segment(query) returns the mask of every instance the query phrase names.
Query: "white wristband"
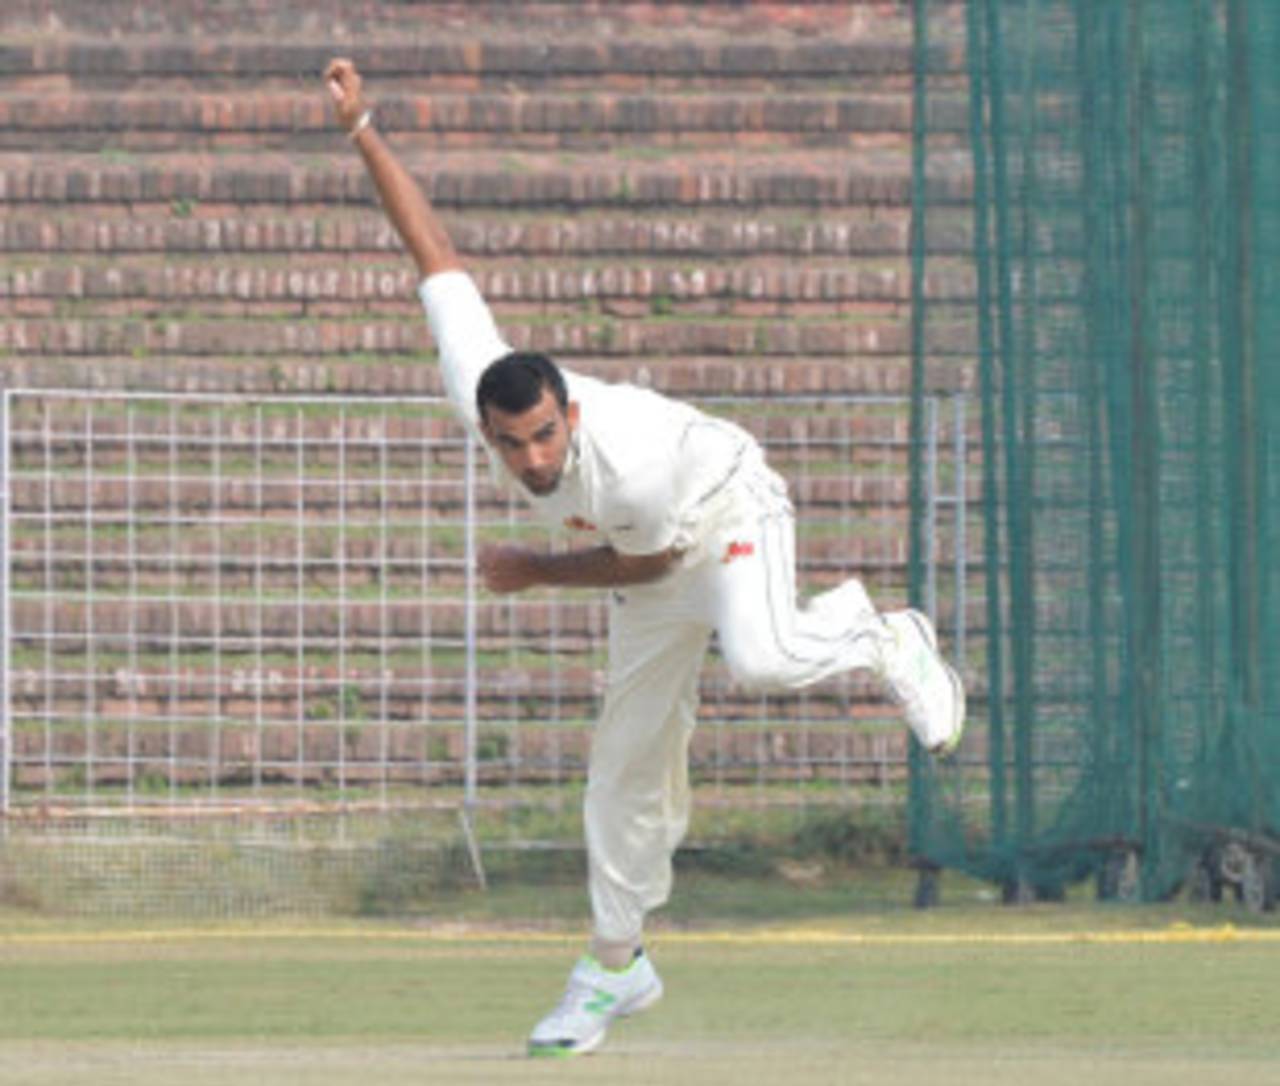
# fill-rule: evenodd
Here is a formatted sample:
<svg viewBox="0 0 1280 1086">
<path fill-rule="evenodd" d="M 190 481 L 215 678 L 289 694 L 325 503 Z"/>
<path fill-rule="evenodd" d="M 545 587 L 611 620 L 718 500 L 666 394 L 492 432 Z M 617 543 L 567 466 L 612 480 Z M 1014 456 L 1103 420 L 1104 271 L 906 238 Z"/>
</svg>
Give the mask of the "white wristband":
<svg viewBox="0 0 1280 1086">
<path fill-rule="evenodd" d="M 354 141 L 361 131 L 370 126 L 372 122 L 372 110 L 366 109 L 348 132 L 348 138 Z"/>
</svg>

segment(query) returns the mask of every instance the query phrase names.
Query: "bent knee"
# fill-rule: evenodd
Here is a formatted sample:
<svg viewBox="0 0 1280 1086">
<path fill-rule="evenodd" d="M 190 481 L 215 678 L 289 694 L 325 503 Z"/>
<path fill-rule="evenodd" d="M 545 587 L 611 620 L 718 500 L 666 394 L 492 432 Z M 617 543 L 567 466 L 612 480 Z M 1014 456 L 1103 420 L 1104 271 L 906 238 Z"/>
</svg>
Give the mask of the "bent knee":
<svg viewBox="0 0 1280 1086">
<path fill-rule="evenodd" d="M 735 682 L 750 689 L 762 691 L 786 688 L 794 684 L 794 668 L 791 662 L 781 653 L 756 642 L 730 642 L 721 644 L 721 654 Z"/>
</svg>

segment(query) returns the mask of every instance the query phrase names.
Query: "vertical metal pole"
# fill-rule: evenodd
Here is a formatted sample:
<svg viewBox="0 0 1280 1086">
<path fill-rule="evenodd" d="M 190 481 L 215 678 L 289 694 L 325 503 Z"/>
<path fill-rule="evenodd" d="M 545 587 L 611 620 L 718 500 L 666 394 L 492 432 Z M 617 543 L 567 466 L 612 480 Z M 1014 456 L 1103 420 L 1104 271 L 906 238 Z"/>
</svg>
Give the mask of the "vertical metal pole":
<svg viewBox="0 0 1280 1086">
<path fill-rule="evenodd" d="M 953 655 L 958 669 L 963 673 L 966 660 L 967 608 L 967 432 L 967 400 L 963 393 L 956 393 L 953 398 L 954 418 L 954 469 L 955 485 L 954 508 L 954 606 L 955 610 Z"/>
<path fill-rule="evenodd" d="M 478 677 L 477 662 L 476 519 L 475 500 L 476 478 L 475 440 L 468 431 L 466 436 L 464 477 L 465 601 L 465 693 L 464 796 L 460 817 L 470 857 L 479 884 L 483 890 L 487 885 L 480 848 L 474 830 L 472 815 L 477 803 L 477 690 Z"/>
<path fill-rule="evenodd" d="M 94 433 L 95 427 L 94 400 L 90 398 L 85 409 L 84 426 L 85 467 L 84 546 L 84 607 L 85 657 L 83 661 L 84 703 L 82 711 L 82 719 L 85 748 L 84 775 L 84 800 L 87 805 L 94 795 L 97 772 L 95 732 L 97 716 L 96 678 L 95 579 L 95 535 L 96 531 Z"/>
<path fill-rule="evenodd" d="M 1245 0 L 1231 0 L 1227 5 L 1227 51 L 1229 66 L 1226 105 L 1229 137 L 1228 184 L 1232 207 L 1226 253 L 1229 305 L 1224 329 L 1230 337 L 1225 345 L 1226 401 L 1234 437 L 1228 448 L 1232 503 L 1229 534 L 1233 591 L 1230 598 L 1232 687 L 1239 709 L 1232 722 L 1233 737 L 1248 770 L 1248 826 L 1257 833 L 1267 828 L 1264 798 L 1272 789 L 1260 774 L 1264 761 L 1261 730 L 1269 661 L 1262 660 L 1264 616 L 1261 606 L 1269 594 L 1266 570 L 1272 558 L 1259 548 L 1265 538 L 1266 502 L 1266 401 L 1259 397 L 1259 359 L 1255 337 L 1258 305 L 1254 295 L 1257 273 L 1255 252 L 1270 193 L 1255 194 L 1254 171 L 1262 156 L 1257 145 L 1267 130 L 1269 113 L 1263 109 L 1254 117 L 1255 100 L 1260 107 L 1268 100 L 1252 87 L 1256 77 L 1264 88 L 1268 63 L 1255 76 L 1250 59 L 1255 50 L 1261 58 L 1262 48 L 1251 45 L 1252 32 L 1259 30 L 1260 17 L 1250 18 L 1256 5 Z M 1273 365 L 1268 344 L 1263 365 Z M 1147 794 L 1155 796 L 1158 782 L 1153 780 Z M 1274 304 L 1270 299 L 1262 299 L 1264 310 Z"/>
<path fill-rule="evenodd" d="M 1121 576 L 1128 550 L 1118 542 L 1127 538 L 1128 503 L 1113 500 L 1108 491 L 1108 475 L 1115 494 L 1124 460 L 1107 447 L 1106 433 L 1119 431 L 1107 421 L 1119 399 L 1110 391 L 1108 375 L 1124 368 L 1118 360 L 1124 341 L 1116 320 L 1117 292 L 1112 289 L 1120 233 L 1107 207 L 1123 207 L 1123 200 L 1113 198 L 1116 187 L 1114 153 L 1125 145 L 1121 138 L 1112 139 L 1105 123 L 1085 124 L 1081 140 L 1083 231 L 1082 296 L 1086 366 L 1083 375 L 1087 493 L 1087 635 L 1090 641 L 1089 726 L 1087 757 L 1093 768 L 1096 817 L 1117 836 L 1132 837 L 1125 809 L 1128 786 L 1117 786 L 1129 759 L 1121 756 L 1123 724 L 1128 718 L 1128 683 L 1121 677 L 1111 678 L 1110 661 L 1123 643 L 1123 618 L 1108 618 L 1107 601 L 1112 591 L 1128 592 L 1128 581 Z M 1081 75 L 1078 109 L 1083 118 L 1114 117 L 1119 96 L 1108 78 L 1114 67 L 1106 63 L 1112 22 L 1095 5 L 1079 5 L 1077 32 L 1077 67 Z M 1121 569 L 1115 569 L 1108 555 L 1113 545 L 1121 560 Z M 1117 544 L 1107 543 L 1108 522 L 1113 520 Z"/>
<path fill-rule="evenodd" d="M 138 649 L 139 585 L 137 543 L 138 511 L 137 477 L 138 473 L 134 405 L 127 401 L 125 410 L 126 470 L 125 524 L 126 550 L 128 564 L 126 600 L 127 622 L 127 693 L 128 713 L 126 795 L 126 808 L 131 812 L 137 807 L 138 747 L 138 682 L 139 668 Z"/>
<path fill-rule="evenodd" d="M 921 569 L 919 449 L 920 409 L 925 387 L 926 353 L 926 301 L 925 268 L 927 251 L 926 222 L 928 189 L 926 184 L 927 132 L 927 94 L 929 0 L 914 0 L 912 15 L 913 50 L 911 215 L 909 240 L 911 256 L 911 340 L 909 484 L 908 598 L 914 605 L 921 588 Z M 924 776 L 925 766 L 918 743 L 908 742 L 908 835 L 910 852 L 923 860 L 931 829 L 930 781 Z"/>
<path fill-rule="evenodd" d="M 223 595 L 221 579 L 224 547 L 222 493 L 223 482 L 221 437 L 223 428 L 223 406 L 215 403 L 212 407 L 213 422 L 211 429 L 211 472 L 210 503 L 212 544 L 211 549 L 211 594 L 213 675 L 211 684 L 212 726 L 208 752 L 208 786 L 211 798 L 217 800 L 223 757 L 223 709 L 225 696 L 223 686 Z"/>
<path fill-rule="evenodd" d="M 170 803 L 176 803 L 179 785 L 179 718 L 182 712 L 180 683 L 181 621 L 179 567 L 179 501 L 178 406 L 176 398 L 168 400 L 168 433 L 166 490 L 168 519 L 167 532 L 169 573 L 167 596 L 168 611 L 169 663 L 167 708 L 168 712 L 168 778 Z"/>
<path fill-rule="evenodd" d="M 925 501 L 924 505 L 925 521 L 923 564 L 924 568 L 924 601 L 926 611 L 936 623 L 938 602 L 937 581 L 938 478 L 938 397 L 930 396 L 925 402 Z"/>
<path fill-rule="evenodd" d="M 1131 418 L 1129 440 L 1133 487 L 1129 496 L 1133 514 L 1132 559 L 1133 587 L 1138 605 L 1129 610 L 1129 643 L 1132 649 L 1134 691 L 1133 714 L 1138 790 L 1138 833 L 1143 845 L 1143 886 L 1158 863 L 1161 832 L 1161 731 L 1164 715 L 1162 554 L 1160 532 L 1162 505 L 1161 493 L 1160 360 L 1151 311 L 1154 291 L 1151 278 L 1155 207 L 1153 195 L 1153 138 L 1148 127 L 1155 118 L 1154 66 L 1158 40 L 1148 41 L 1146 0 L 1134 0 L 1128 10 L 1127 63 L 1129 76 L 1128 149 L 1129 160 L 1128 191 L 1132 243 L 1126 268 L 1129 279 L 1129 339 L 1128 378 Z"/>
<path fill-rule="evenodd" d="M 995 855 L 1005 855 L 1008 834 L 1006 756 L 1004 628 L 1002 574 L 1003 566 L 999 491 L 995 340 L 992 318 L 993 272 L 990 251 L 990 153 L 986 103 L 987 99 L 985 54 L 987 45 L 978 3 L 966 5 L 966 43 L 969 84 L 969 133 L 973 164 L 974 255 L 977 268 L 977 313 L 980 371 L 984 560 L 986 584 L 986 637 L 988 688 L 988 761 L 990 777 L 990 852 Z"/>
<path fill-rule="evenodd" d="M 6 388 L 0 408 L 0 816 L 8 816 L 11 806 L 12 744 L 10 693 L 10 504 L 10 418 L 11 392 Z"/>
<path fill-rule="evenodd" d="M 296 742 L 294 761 L 295 782 L 298 796 L 302 796 L 306 788 L 305 755 L 307 740 L 308 699 L 310 690 L 306 674 L 307 652 L 307 626 L 308 610 L 306 604 L 307 519 L 308 511 L 306 446 L 307 416 L 300 405 L 294 409 L 294 459 L 296 484 L 295 523 L 295 546 L 297 557 L 294 590 L 295 605 L 294 618 L 297 639 L 294 647 L 297 695 L 295 712 Z"/>
<path fill-rule="evenodd" d="M 910 232 L 912 306 L 910 317 L 910 346 L 911 354 L 908 464 L 909 496 L 908 551 L 908 597 L 912 607 L 923 604 L 925 542 L 922 538 L 925 496 L 922 492 L 923 416 L 927 359 L 925 333 L 926 303 L 925 264 L 927 253 L 925 230 L 928 190 L 926 184 L 927 126 L 926 70 L 928 62 L 928 0 L 916 0 L 913 16 L 913 110 L 911 207 Z"/>
<path fill-rule="evenodd" d="M 996 335 L 993 363 L 998 373 L 1000 416 L 1003 431 L 1004 501 L 1008 547 L 1009 621 L 1014 706 L 1013 754 L 1014 762 L 1016 839 L 1020 851 L 1030 845 L 1035 828 L 1034 780 L 1031 739 L 1034 729 L 1033 646 L 1035 634 L 1031 543 L 1032 521 L 1028 494 L 1032 435 L 1020 433 L 1021 408 L 1028 391 L 1021 378 L 1023 365 L 1014 331 L 1015 303 L 1010 181 L 1011 161 L 1016 158 L 1024 174 L 1036 168 L 1034 148 L 1017 147 L 1010 154 L 1004 74 L 1005 54 L 1002 32 L 1002 16 L 1008 13 L 994 0 L 984 0 L 986 85 L 995 243 Z M 1020 109 L 1035 110 L 1035 102 L 1021 102 Z M 1027 41 L 1025 48 L 1034 48 L 1035 42 Z"/>
<path fill-rule="evenodd" d="M 263 766 L 264 753 L 267 749 L 264 734 L 264 707 L 265 669 L 263 648 L 265 621 L 263 554 L 264 545 L 263 531 L 266 515 L 264 488 L 263 437 L 263 405 L 259 402 L 255 407 L 253 427 L 255 508 L 253 550 L 254 561 L 253 578 L 253 594 L 255 602 L 254 661 L 254 698 L 255 750 L 252 783 L 253 796 L 257 800 L 262 799 Z"/>
<path fill-rule="evenodd" d="M 380 729 L 379 760 L 381 804 L 385 812 L 389 805 L 391 741 L 390 724 L 390 700 L 391 668 L 388 649 L 389 635 L 389 583 L 393 572 L 388 522 L 390 515 L 388 460 L 392 428 L 388 413 L 384 410 L 380 417 L 377 442 L 379 480 L 378 493 L 379 513 L 379 564 L 378 573 L 379 595 L 379 706 L 378 717 Z"/>
<path fill-rule="evenodd" d="M 346 499 L 347 477 L 347 413 L 344 405 L 339 407 L 338 426 L 337 501 L 337 536 L 335 548 L 337 591 L 337 663 L 336 720 L 339 793 L 344 804 L 348 798 L 347 775 L 347 748 L 348 734 L 357 726 L 347 713 L 353 703 L 348 695 L 351 688 L 347 671 L 347 651 L 348 631 L 347 627 L 346 526 L 347 514 Z"/>
<path fill-rule="evenodd" d="M 43 558 L 44 562 L 42 634 L 44 644 L 43 659 L 44 674 L 43 683 L 44 694 L 43 751 L 44 789 L 46 801 L 50 799 L 55 789 L 54 760 L 53 756 L 54 744 L 55 694 L 53 681 L 55 652 L 55 617 L 56 613 L 53 512 L 53 465 L 51 408 L 46 400 L 42 412 L 43 489 L 44 493 L 43 515 Z M 8 456 L 8 439 L 0 441 Z M 7 632 L 9 626 L 7 609 L 4 624 Z M 8 477 L 6 472 L 3 476 L 7 490 Z"/>
<path fill-rule="evenodd" d="M 465 682 L 464 804 L 469 811 L 477 802 L 477 630 L 475 510 L 475 457 L 474 442 L 468 434 L 465 459 L 464 521 L 465 635 Z"/>
</svg>

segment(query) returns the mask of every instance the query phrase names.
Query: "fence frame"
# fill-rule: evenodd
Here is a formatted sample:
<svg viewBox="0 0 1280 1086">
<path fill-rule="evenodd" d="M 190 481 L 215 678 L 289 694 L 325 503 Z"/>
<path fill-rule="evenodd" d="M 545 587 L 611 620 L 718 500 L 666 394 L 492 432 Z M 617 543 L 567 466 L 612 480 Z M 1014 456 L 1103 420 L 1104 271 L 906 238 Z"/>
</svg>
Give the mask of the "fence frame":
<svg viewBox="0 0 1280 1086">
<path fill-rule="evenodd" d="M 448 405 L 440 396 L 389 399 L 385 397 L 266 394 L 179 393 L 18 387 L 4 389 L 0 402 L 0 824 L 5 822 L 19 804 L 14 785 L 13 686 L 12 498 L 13 403 L 24 395 L 47 400 L 237 404 L 255 404 L 334 408 L 421 404 L 424 408 Z M 966 642 L 967 518 L 970 512 L 966 494 L 970 445 L 967 433 L 968 401 L 963 391 L 927 395 L 923 420 L 924 518 L 922 529 L 926 607 L 936 615 L 938 596 L 938 529 L 943 510 L 949 510 L 954 530 L 955 603 L 952 636 L 957 657 L 963 665 Z M 465 660 L 463 797 L 458 811 L 477 878 L 484 880 L 480 846 L 472 824 L 472 814 L 482 802 L 477 751 L 479 736 L 478 690 L 479 686 L 477 605 L 480 595 L 475 568 L 477 541 L 476 499 L 480 458 L 477 443 L 460 432 L 465 453 L 463 470 L 465 518 L 463 551 L 466 565 L 464 586 Z M 910 407 L 908 395 L 804 394 L 767 397 L 793 406 L 808 403 L 834 404 L 853 409 L 864 406 Z M 944 494 L 939 478 L 941 413 L 946 405 L 952 410 L 954 482 Z M 728 395 L 691 395 L 685 398 L 701 407 L 743 403 L 766 398 Z M 127 808 L 113 808 L 111 814 L 136 814 L 132 800 Z M 256 802 L 245 799 L 240 809 L 251 813 Z"/>
</svg>

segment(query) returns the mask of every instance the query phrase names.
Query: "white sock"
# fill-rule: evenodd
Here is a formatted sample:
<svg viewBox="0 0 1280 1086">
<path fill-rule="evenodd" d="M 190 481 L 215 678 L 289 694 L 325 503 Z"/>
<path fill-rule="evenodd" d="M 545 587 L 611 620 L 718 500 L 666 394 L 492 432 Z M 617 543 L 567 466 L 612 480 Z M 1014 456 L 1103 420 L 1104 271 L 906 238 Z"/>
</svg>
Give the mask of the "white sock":
<svg viewBox="0 0 1280 1086">
<path fill-rule="evenodd" d="M 623 941 L 608 941 L 596 937 L 592 939 L 589 952 L 593 958 L 608 970 L 619 971 L 626 969 L 639 953 L 640 945 L 638 941 L 631 940 Z"/>
</svg>

